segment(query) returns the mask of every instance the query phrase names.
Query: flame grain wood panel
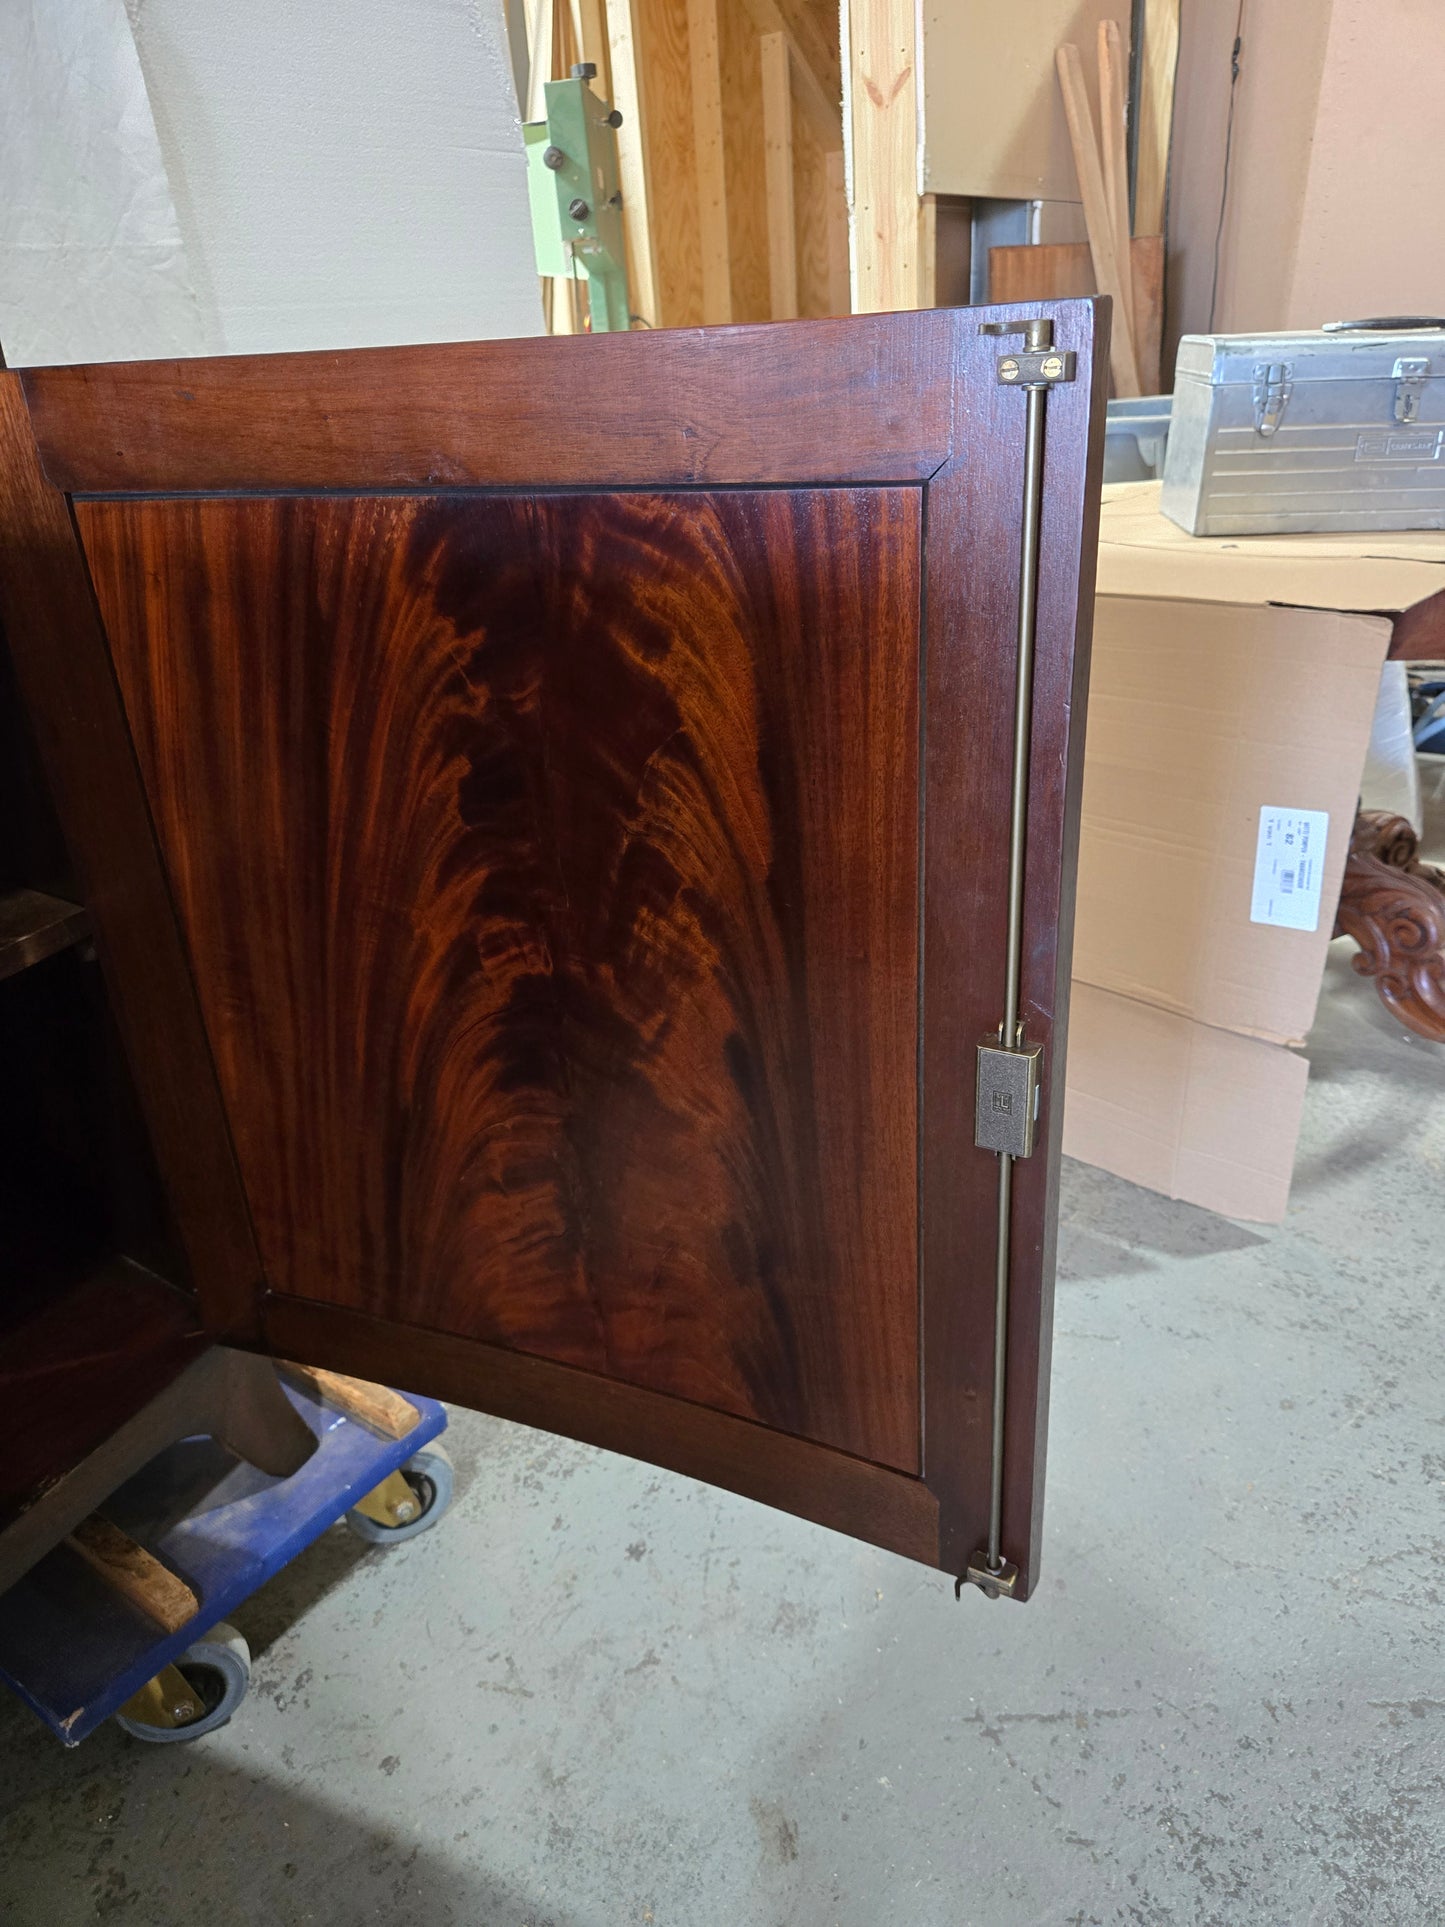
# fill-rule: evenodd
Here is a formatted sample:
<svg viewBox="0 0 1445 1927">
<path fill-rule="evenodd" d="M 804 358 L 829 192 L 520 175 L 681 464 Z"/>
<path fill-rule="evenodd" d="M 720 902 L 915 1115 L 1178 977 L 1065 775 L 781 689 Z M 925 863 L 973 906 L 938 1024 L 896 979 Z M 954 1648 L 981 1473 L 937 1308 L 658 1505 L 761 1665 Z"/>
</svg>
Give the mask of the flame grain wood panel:
<svg viewBox="0 0 1445 1927">
<path fill-rule="evenodd" d="M 194 966 L 268 1276 L 277 1290 L 512 1347 L 727 1410 L 910 1471 L 918 1470 L 916 1248 L 917 711 L 921 499 L 916 489 L 672 495 L 81 502 L 77 511 Z"/>
</svg>

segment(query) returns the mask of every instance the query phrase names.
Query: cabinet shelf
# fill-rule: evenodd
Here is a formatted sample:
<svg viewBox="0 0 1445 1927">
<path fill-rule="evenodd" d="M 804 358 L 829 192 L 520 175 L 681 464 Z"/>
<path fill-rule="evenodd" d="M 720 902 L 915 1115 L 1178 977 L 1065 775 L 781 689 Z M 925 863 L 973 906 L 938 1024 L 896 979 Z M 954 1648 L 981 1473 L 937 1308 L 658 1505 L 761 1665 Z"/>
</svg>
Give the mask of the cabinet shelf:
<svg viewBox="0 0 1445 1927">
<path fill-rule="evenodd" d="M 84 908 L 34 890 L 23 889 L 0 893 L 0 979 L 8 978 L 86 938 L 90 932 L 90 920 Z"/>
</svg>

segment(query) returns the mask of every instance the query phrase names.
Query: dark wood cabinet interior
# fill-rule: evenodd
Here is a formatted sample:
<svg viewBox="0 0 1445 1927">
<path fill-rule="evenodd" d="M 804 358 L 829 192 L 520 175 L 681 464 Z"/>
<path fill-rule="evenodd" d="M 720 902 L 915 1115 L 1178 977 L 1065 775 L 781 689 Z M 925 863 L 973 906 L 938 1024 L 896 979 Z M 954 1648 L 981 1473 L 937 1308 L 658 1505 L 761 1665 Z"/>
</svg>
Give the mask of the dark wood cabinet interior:
<svg viewBox="0 0 1445 1927">
<path fill-rule="evenodd" d="M 20 1514 L 79 1458 L 94 1449 L 206 1345 L 198 1306 L 185 1287 L 186 1267 L 90 938 L 90 922 L 33 741 L 8 650 L 0 648 L 0 1179 L 0 1529 Z"/>
</svg>

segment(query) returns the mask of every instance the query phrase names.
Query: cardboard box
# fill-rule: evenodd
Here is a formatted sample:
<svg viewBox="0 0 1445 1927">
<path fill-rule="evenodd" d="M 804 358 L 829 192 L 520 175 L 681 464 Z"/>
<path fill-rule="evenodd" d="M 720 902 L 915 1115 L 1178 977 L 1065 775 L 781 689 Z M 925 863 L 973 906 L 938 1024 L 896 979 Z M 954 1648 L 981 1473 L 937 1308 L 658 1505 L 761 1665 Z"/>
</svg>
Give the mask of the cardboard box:
<svg viewBox="0 0 1445 1927">
<path fill-rule="evenodd" d="M 1086 749 L 1064 1142 L 1065 1152 L 1150 1187 L 1228 1215 L 1268 1222 L 1284 1217 L 1307 1072 L 1300 1046 L 1315 1014 L 1393 615 L 1445 587 L 1445 535 L 1190 538 L 1159 514 L 1157 481 L 1105 489 Z M 1312 931 L 1250 921 L 1261 808 L 1320 811 L 1329 817 L 1317 927 Z"/>
<path fill-rule="evenodd" d="M 1307 1062 L 1299 1053 L 1179 1016 L 1075 981 L 1072 992 L 1064 1141 L 1065 1152 L 1172 1197 L 1203 1204 L 1228 1216 L 1262 1222 L 1277 1222 L 1285 1214 L 1307 1079 Z"/>
</svg>

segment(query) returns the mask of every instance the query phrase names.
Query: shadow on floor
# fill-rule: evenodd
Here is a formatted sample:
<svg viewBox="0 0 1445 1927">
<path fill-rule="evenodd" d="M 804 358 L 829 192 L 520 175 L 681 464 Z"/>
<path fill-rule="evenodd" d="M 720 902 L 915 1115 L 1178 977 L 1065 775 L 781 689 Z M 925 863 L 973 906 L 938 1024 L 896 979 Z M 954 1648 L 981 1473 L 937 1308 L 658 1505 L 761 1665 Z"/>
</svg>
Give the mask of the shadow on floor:
<svg viewBox="0 0 1445 1927">
<path fill-rule="evenodd" d="M 1179 1200 L 1171 1199 L 1065 1157 L 1062 1167 L 1058 1260 L 1058 1286 L 1155 1273 L 1176 1273 L 1178 1262 L 1252 1249 L 1268 1242 L 1267 1234 Z"/>
<path fill-rule="evenodd" d="M 204 1739 L 190 1747 L 143 1747 L 109 1726 L 69 1754 L 11 1704 L 0 1707 L 0 1738 L 12 1791 L 5 1858 L 0 1865 L 0 1915 L 9 1927 L 66 1927 L 82 1921 L 117 1919 L 148 1923 L 206 1919 L 209 1927 L 250 1927 L 383 1919 L 408 1927 L 581 1927 L 575 1916 L 510 1889 L 468 1859 L 475 1850 L 464 1828 L 445 1843 L 415 1837 L 403 1816 L 416 1810 L 412 1800 L 389 1809 L 383 1781 L 368 1820 L 296 1785 L 294 1774 L 272 1782 L 262 1762 L 254 1772 L 217 1758 Z M 203 1826 L 207 1850 L 199 1863 L 169 1845 L 183 1807 L 187 1834 Z M 80 1830 L 88 1837 L 84 1865 L 57 1847 Z"/>
</svg>

